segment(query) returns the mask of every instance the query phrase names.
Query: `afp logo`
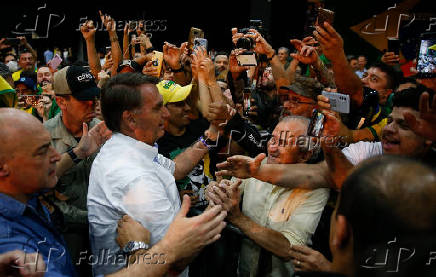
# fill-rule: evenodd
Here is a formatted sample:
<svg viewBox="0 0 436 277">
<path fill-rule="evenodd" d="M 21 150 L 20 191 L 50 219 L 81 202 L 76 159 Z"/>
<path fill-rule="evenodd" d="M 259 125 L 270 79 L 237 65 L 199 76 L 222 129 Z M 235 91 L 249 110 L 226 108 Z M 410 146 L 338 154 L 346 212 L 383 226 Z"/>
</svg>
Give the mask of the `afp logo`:
<svg viewBox="0 0 436 277">
<path fill-rule="evenodd" d="M 92 74 L 88 72 L 85 72 L 77 76 L 77 81 L 82 82 L 88 82 L 93 80 L 93 78 Z"/>
</svg>

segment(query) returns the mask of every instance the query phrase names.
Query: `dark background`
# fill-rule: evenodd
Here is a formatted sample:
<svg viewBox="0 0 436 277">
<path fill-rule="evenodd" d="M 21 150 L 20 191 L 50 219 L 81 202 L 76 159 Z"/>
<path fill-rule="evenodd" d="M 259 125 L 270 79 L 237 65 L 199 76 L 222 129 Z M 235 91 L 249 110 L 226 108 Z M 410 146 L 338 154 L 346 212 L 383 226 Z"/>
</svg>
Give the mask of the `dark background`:
<svg viewBox="0 0 436 277">
<path fill-rule="evenodd" d="M 282 1 L 278 0 L 268 0 L 179 1 L 175 2 L 163 1 L 120 1 L 116 2 L 102 1 L 42 1 L 11 1 L 2 3 L 2 15 L 0 19 L 0 37 L 15 37 L 11 32 L 20 21 L 23 26 L 33 26 L 38 13 L 39 21 L 37 32 L 44 36 L 50 12 L 51 14 L 65 15 L 65 21 L 56 27 L 50 27 L 49 38 L 31 39 L 31 35 L 27 35 L 29 42 L 41 52 L 46 47 L 52 48 L 56 46 L 63 48 L 72 47 L 74 55 L 80 56 L 84 49 L 83 40 L 79 31 L 77 31 L 81 18 L 87 17 L 99 23 L 98 10 L 108 13 L 117 20 L 127 20 L 144 19 L 153 21 L 153 26 L 149 27 L 153 36 L 152 41 L 155 47 L 160 47 L 164 41 L 179 44 L 186 40 L 191 26 L 203 29 L 209 42 L 209 47 L 218 50 L 228 50 L 232 48 L 230 31 L 232 27 L 249 27 L 249 19 L 262 19 L 266 30 L 269 35 L 269 40 L 276 49 L 281 46 L 289 46 L 289 38 L 302 38 L 304 26 L 306 22 L 307 0 Z M 334 10 L 336 14 L 334 27 L 344 37 L 346 54 L 365 54 L 373 59 L 382 54 L 351 31 L 349 27 L 387 9 L 400 1 L 384 0 L 375 0 L 355 1 L 325 0 L 325 7 Z M 435 1 L 426 0 L 420 2 L 413 11 L 418 12 L 435 13 L 436 6 Z M 96 39 L 97 47 L 101 48 L 110 45 L 106 31 L 98 31 Z M 51 26 L 59 22 L 58 18 L 53 18 Z M 415 29 L 411 36 L 416 36 L 421 32 Z M 118 34 L 121 42 L 122 36 L 121 30 Z M 46 8 L 37 10 L 46 3 Z"/>
</svg>

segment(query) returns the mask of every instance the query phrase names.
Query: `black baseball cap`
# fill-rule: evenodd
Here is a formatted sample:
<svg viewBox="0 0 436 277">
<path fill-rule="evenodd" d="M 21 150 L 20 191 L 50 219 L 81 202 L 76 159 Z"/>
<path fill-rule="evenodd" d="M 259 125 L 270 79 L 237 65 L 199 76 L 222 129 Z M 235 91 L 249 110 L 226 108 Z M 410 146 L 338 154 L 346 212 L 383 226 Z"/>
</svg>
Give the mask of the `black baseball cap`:
<svg viewBox="0 0 436 277">
<path fill-rule="evenodd" d="M 68 66 L 55 73 L 54 76 L 53 88 L 56 95 L 71 95 L 78 100 L 83 101 L 88 101 L 93 100 L 100 95 L 100 88 L 98 88 L 94 77 L 88 69 L 84 67 L 80 66 L 76 66 Z"/>
</svg>

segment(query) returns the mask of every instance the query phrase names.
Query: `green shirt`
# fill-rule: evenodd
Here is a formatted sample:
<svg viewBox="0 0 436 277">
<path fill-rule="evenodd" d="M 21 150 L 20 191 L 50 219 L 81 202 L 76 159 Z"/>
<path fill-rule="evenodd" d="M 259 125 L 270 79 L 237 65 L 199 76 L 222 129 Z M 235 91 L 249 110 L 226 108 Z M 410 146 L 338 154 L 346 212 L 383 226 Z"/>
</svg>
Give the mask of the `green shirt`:
<svg viewBox="0 0 436 277">
<path fill-rule="evenodd" d="M 68 199 L 63 201 L 58 199 L 54 199 L 54 203 L 59 207 L 63 214 L 65 223 L 80 223 L 85 224 L 88 222 L 87 215 L 87 196 L 89 181 L 89 175 L 92 163 L 96 155 L 96 153 L 86 158 L 68 170 L 60 177 L 56 186 L 55 190 Z M 72 136 L 63 123 L 61 116 L 61 112 L 57 115 L 44 123 L 45 128 L 48 130 L 52 138 L 51 143 L 60 154 L 65 153 L 71 147 L 76 147 L 78 143 L 75 137 Z M 101 121 L 95 118 L 88 124 L 90 129 Z"/>
</svg>

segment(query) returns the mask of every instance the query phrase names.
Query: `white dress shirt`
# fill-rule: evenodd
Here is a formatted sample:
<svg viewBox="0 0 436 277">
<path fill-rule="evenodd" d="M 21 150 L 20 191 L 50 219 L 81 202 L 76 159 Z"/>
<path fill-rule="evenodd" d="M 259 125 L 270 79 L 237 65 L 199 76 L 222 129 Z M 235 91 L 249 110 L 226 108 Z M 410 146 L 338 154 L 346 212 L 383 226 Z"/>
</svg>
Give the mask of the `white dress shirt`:
<svg viewBox="0 0 436 277">
<path fill-rule="evenodd" d="M 123 215 L 127 214 L 147 228 L 151 232 L 150 245 L 154 245 L 163 238 L 175 216 L 179 211 L 181 203 L 173 174 L 175 169 L 175 163 L 159 154 L 157 148 L 119 133 L 114 133 L 101 149 L 94 161 L 91 169 L 87 203 L 90 228 L 90 237 L 92 253 L 95 257 L 93 263 L 93 269 L 94 275 L 99 275 L 113 273 L 122 268 L 125 264 L 113 258 L 120 249 L 116 242 L 117 230 L 117 222 Z M 188 268 L 180 276 L 187 276 Z"/>
</svg>

